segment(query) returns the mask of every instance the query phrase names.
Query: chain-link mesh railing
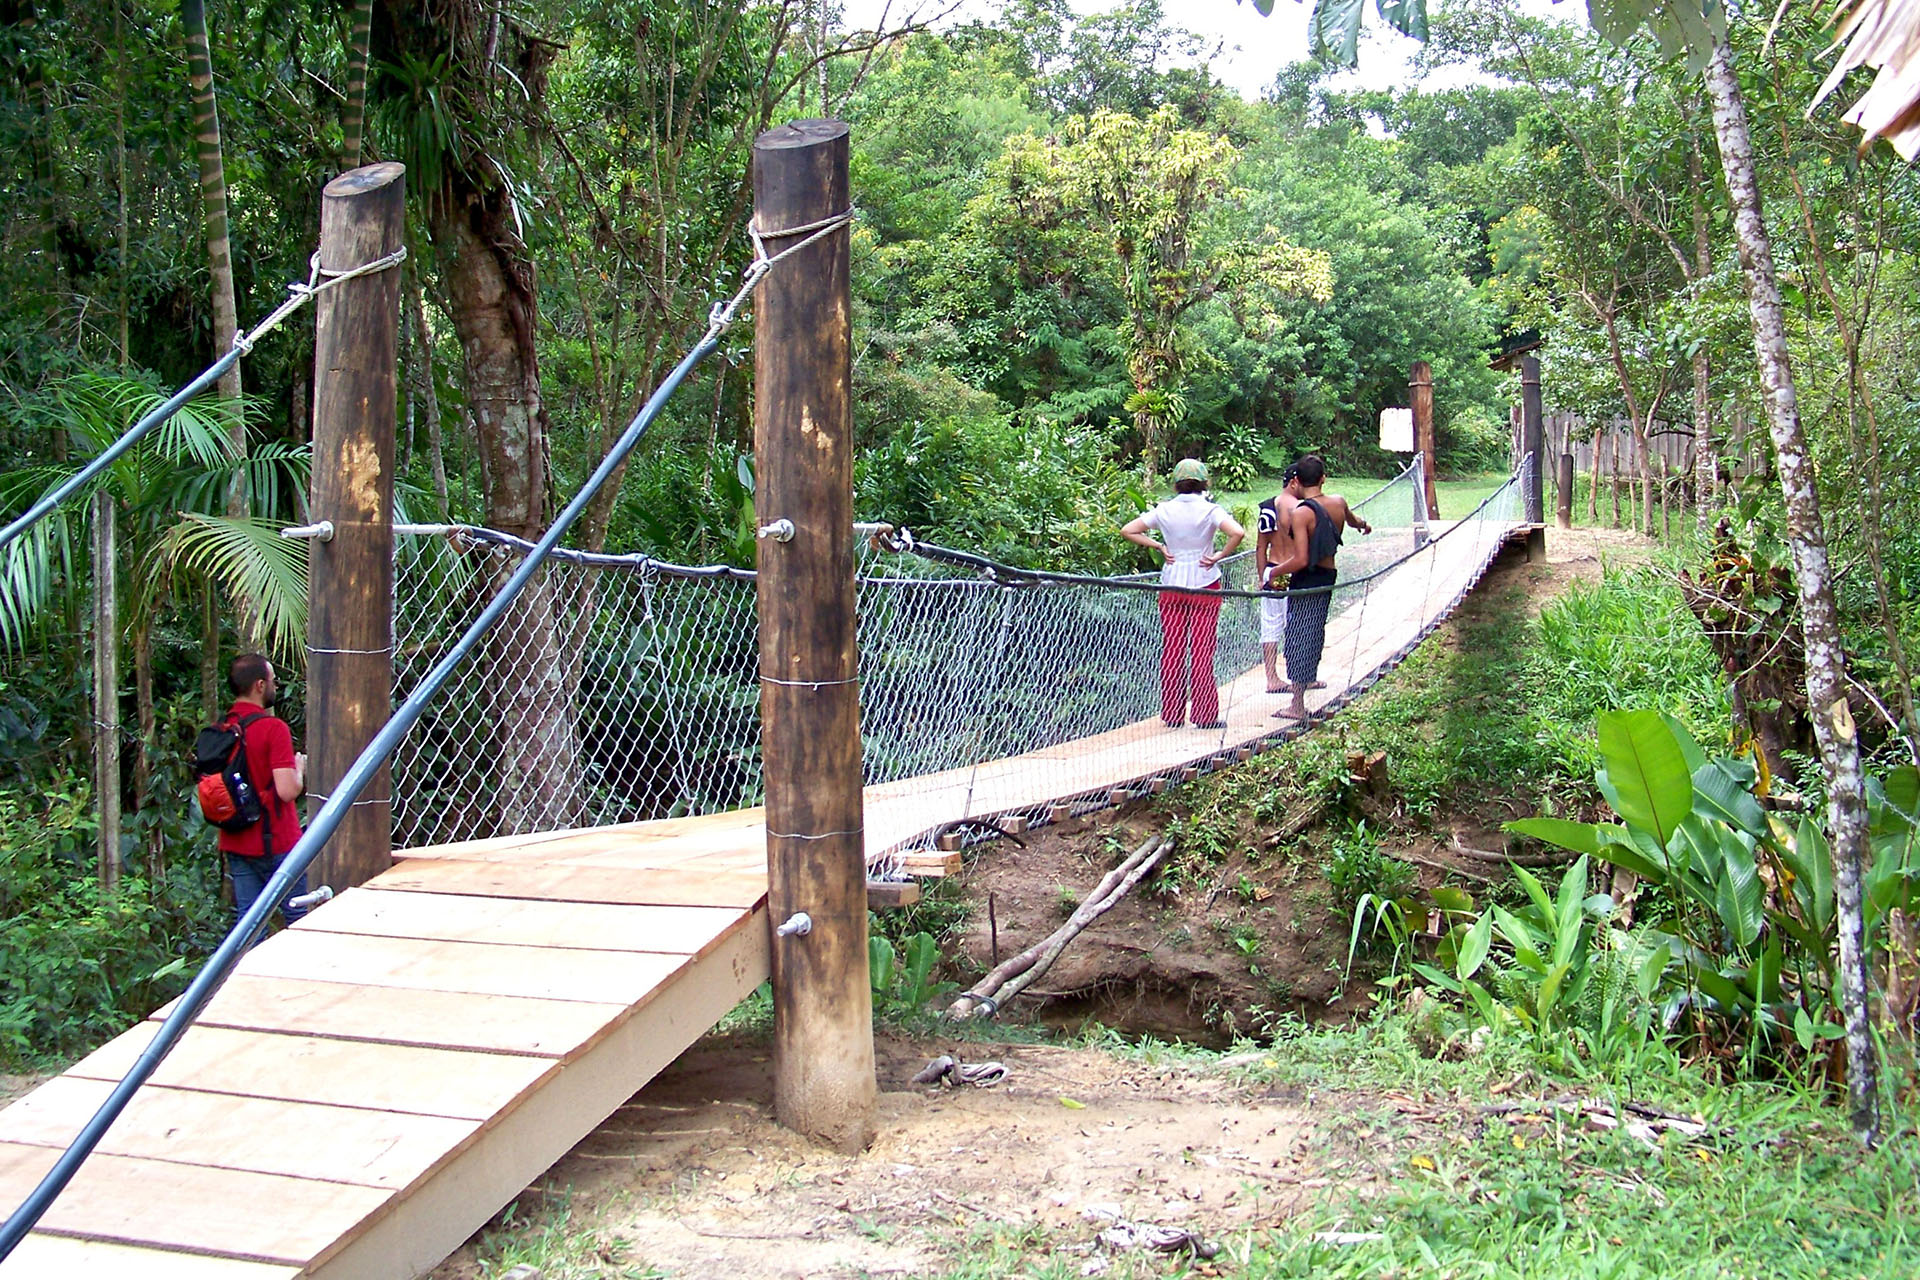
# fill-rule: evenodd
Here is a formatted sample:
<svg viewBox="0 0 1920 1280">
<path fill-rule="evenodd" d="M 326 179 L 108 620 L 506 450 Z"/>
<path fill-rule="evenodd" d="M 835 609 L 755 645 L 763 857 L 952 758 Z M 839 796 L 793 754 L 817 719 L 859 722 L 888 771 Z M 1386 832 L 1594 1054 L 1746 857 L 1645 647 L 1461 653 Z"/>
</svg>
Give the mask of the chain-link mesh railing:
<svg viewBox="0 0 1920 1280">
<path fill-rule="evenodd" d="M 395 844 L 400 847 L 728 810 L 761 803 L 754 576 L 738 569 L 682 569 L 638 556 L 557 556 L 415 729 L 393 761 Z M 1250 552 L 1226 560 L 1215 659 L 1222 726 L 1208 729 L 1161 724 L 1161 596 L 1150 579 L 1049 581 L 983 574 L 923 556 L 884 553 L 862 538 L 858 590 L 861 699 L 866 781 L 890 802 L 905 802 L 920 829 L 972 815 L 1021 809 L 1171 772 L 1234 746 L 1288 731 L 1269 715 L 1286 700 L 1267 694 L 1258 618 Z M 1411 468 L 1356 505 L 1375 532 L 1348 535 L 1329 609 L 1323 694 L 1310 695 L 1309 708 L 1345 695 L 1399 655 L 1470 586 L 1517 516 L 1520 485 L 1512 482 L 1464 521 L 1427 524 L 1418 469 Z M 448 536 L 402 537 L 396 579 L 396 696 L 404 696 L 519 562 L 521 548 L 495 535 L 458 530 Z"/>
</svg>

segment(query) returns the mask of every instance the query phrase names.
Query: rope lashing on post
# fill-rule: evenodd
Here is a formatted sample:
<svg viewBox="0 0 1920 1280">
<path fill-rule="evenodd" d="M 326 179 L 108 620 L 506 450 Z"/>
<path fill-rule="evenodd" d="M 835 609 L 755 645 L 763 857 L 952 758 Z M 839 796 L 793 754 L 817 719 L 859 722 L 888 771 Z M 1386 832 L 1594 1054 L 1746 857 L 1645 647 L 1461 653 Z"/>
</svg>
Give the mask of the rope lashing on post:
<svg viewBox="0 0 1920 1280">
<path fill-rule="evenodd" d="M 0 550 L 4 550 L 34 525 L 99 476 L 145 436 L 168 420 L 200 393 L 220 380 L 235 364 L 298 309 L 338 284 L 399 265 L 407 257 L 404 247 L 360 266 L 336 271 L 322 271 L 317 251 L 311 258 L 309 280 L 288 284 L 289 297 L 246 333 L 235 335 L 232 348 L 175 394 L 140 419 L 105 450 L 39 500 L 0 531 Z"/>
<path fill-rule="evenodd" d="M 840 213 L 814 222 L 775 230 L 765 230 L 750 222 L 747 229 L 755 255 L 744 271 L 740 288 L 728 299 L 715 303 L 711 310 L 708 337 L 715 338 L 734 322 L 737 311 L 751 292 L 776 264 L 851 223 L 858 211 L 852 206 Z M 804 239 L 770 256 L 765 241 L 804 234 Z"/>
<path fill-rule="evenodd" d="M 747 284 L 725 304 L 714 308 L 707 331 L 658 386 L 581 487 L 479 615 L 420 682 L 351 765 L 256 900 L 191 981 L 144 1050 L 21 1205 L 0 1226 L 0 1260 L 4 1262 L 60 1195 L 138 1090 L 151 1077 L 227 979 L 347 815 L 456 670 L 504 615 L 601 489 L 616 474 L 687 377 L 718 346 L 750 289 L 777 261 L 850 220 L 852 211 L 771 260 L 757 255 Z M 405 255 L 400 250 L 378 261 L 312 281 L 268 320 L 276 325 L 300 303 L 343 281 L 397 264 Z M 143 433 L 165 417 L 151 415 L 137 429 Z M 250 346 L 269 325 L 265 322 L 248 336 Z M 239 342 L 224 359 L 230 362 L 241 355 Z M 138 437 L 130 431 L 120 452 Z M 168 404 L 185 404 L 185 391 Z M 759 236 L 796 234 L 783 230 Z"/>
</svg>

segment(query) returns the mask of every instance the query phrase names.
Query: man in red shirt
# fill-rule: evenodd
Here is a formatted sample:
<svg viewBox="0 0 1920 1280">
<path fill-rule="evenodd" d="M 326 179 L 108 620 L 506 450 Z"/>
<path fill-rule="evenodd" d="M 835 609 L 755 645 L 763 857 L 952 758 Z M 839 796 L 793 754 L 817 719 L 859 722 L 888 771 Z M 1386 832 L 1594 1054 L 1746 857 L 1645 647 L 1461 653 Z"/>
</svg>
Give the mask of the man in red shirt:
<svg viewBox="0 0 1920 1280">
<path fill-rule="evenodd" d="M 229 683 L 236 697 L 224 723 L 231 726 L 250 716 L 258 716 L 241 731 L 248 774 L 265 807 L 266 820 L 239 833 L 220 829 L 218 841 L 234 886 L 236 921 L 251 907 L 303 832 L 295 802 L 304 792 L 304 754 L 294 752 L 290 728 L 284 720 L 267 712 L 277 700 L 277 679 L 271 663 L 260 654 L 242 654 L 229 666 Z M 290 896 L 297 897 L 308 892 L 304 873 L 295 883 Z M 289 925 L 305 913 L 300 909 L 282 908 Z"/>
</svg>

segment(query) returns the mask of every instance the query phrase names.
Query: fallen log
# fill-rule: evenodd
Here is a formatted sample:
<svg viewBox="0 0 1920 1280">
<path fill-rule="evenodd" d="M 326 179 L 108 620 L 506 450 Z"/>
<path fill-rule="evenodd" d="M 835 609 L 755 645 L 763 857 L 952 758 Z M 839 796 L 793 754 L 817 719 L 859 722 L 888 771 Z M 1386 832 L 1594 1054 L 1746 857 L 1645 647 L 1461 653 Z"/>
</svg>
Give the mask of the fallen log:
<svg viewBox="0 0 1920 1280">
<path fill-rule="evenodd" d="M 1048 970 L 1069 943 L 1091 923 L 1113 907 L 1155 867 L 1173 844 L 1166 836 L 1154 835 L 1105 875 L 1062 927 L 999 965 L 950 1004 L 945 1015 L 956 1020 L 970 1016 L 989 1017 Z"/>
</svg>

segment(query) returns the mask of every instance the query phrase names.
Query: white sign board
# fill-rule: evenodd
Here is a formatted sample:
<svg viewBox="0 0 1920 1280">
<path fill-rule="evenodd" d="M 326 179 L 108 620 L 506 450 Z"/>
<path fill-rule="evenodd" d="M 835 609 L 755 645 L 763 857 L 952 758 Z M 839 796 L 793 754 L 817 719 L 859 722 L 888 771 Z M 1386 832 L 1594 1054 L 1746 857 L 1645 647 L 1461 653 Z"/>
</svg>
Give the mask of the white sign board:
<svg viewBox="0 0 1920 1280">
<path fill-rule="evenodd" d="M 1401 453 L 1413 453 L 1416 449 L 1411 409 L 1406 407 L 1391 407 L 1381 410 L 1379 429 L 1379 446 L 1382 450 Z"/>
</svg>

